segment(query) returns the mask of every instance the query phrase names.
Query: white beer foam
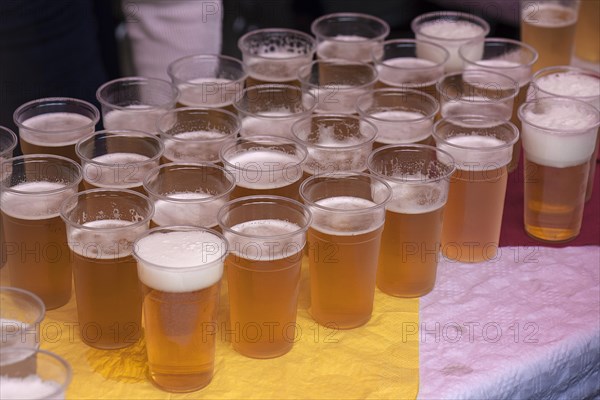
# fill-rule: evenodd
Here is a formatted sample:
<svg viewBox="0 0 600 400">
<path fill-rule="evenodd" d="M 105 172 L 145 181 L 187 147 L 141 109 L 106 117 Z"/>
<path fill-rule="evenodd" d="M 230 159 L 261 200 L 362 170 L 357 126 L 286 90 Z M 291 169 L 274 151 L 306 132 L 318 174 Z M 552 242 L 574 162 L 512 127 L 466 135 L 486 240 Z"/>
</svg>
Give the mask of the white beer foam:
<svg viewBox="0 0 600 400">
<path fill-rule="evenodd" d="M 371 53 L 382 46 L 382 42 L 373 40 L 362 36 L 354 35 L 338 35 L 329 40 L 326 39 L 319 43 L 317 47 L 317 54 L 319 59 L 329 59 L 333 58 L 364 62 L 371 62 L 372 58 Z"/>
<path fill-rule="evenodd" d="M 137 130 L 153 134 L 157 134 L 157 126 L 156 126 L 158 118 L 168 110 L 164 109 L 159 109 L 148 106 L 140 105 L 133 105 L 119 109 L 115 109 L 108 112 L 103 116 L 103 124 L 105 129 L 110 130 Z"/>
<path fill-rule="evenodd" d="M 523 15 L 523 21 L 531 25 L 554 28 L 562 27 L 575 24 L 577 19 L 577 16 L 570 8 L 561 6 L 560 4 L 556 4 L 539 2 L 540 3 L 535 3 L 536 12 L 532 13 L 526 12 Z"/>
<path fill-rule="evenodd" d="M 147 156 L 135 153 L 109 153 L 93 158 L 92 163 L 88 162 L 84 162 L 83 169 L 84 180 L 97 187 L 118 188 L 130 188 L 140 186 L 149 171 L 158 165 L 159 161 L 158 159 L 153 162 L 147 162 L 151 159 Z M 111 164 L 113 165 L 100 165 L 95 163 Z"/>
<path fill-rule="evenodd" d="M 458 169 L 470 171 L 481 171 L 490 170 L 502 167 L 510 162 L 512 155 L 512 145 L 505 148 L 485 151 L 486 148 L 491 148 L 505 145 L 505 142 L 493 136 L 484 136 L 469 133 L 467 128 L 465 128 L 465 135 L 455 136 L 445 139 L 446 143 L 437 143 L 438 148 L 447 152 L 454 158 Z"/>
<path fill-rule="evenodd" d="M 55 147 L 65 146 L 74 144 L 81 138 L 94 132 L 95 127 L 91 118 L 77 113 L 63 112 L 55 112 L 51 113 L 42 114 L 26 119 L 22 124 L 27 128 L 20 127 L 19 134 L 22 139 L 32 144 L 40 146 Z M 26 128 L 37 130 L 45 132 L 34 132 Z"/>
<path fill-rule="evenodd" d="M 224 234 L 230 245 L 230 250 L 235 256 L 254 261 L 273 261 L 293 256 L 300 252 L 303 248 L 306 240 L 305 233 L 299 225 L 288 221 L 273 219 L 263 219 L 250 221 L 235 225 L 230 229 L 242 235 L 251 235 L 254 237 L 241 236 L 226 230 Z M 290 235 L 283 238 L 271 238 L 277 235 Z"/>
<path fill-rule="evenodd" d="M 542 90 L 550 94 L 558 96 L 581 97 L 590 97 L 590 100 L 586 99 L 588 103 L 600 110 L 600 79 L 597 77 L 569 72 L 561 72 L 543 76 L 536 79 L 535 84 Z M 537 97 L 543 97 L 544 93 L 537 92 Z"/>
<path fill-rule="evenodd" d="M 155 212 L 153 218 L 154 223 L 160 226 L 173 225 L 188 225 L 212 228 L 217 225 L 217 220 L 216 216 L 221 207 L 225 204 L 226 198 L 218 198 L 211 200 L 206 200 L 213 195 L 207 193 L 193 192 L 175 192 L 167 195 L 170 200 L 165 200 L 159 199 L 155 201 Z"/>
<path fill-rule="evenodd" d="M 134 225 L 136 222 L 118 219 L 98 219 L 82 223 L 83 229 L 67 224 L 67 235 L 69 248 L 75 253 L 91 259 L 114 259 L 123 258 L 131 255 L 133 242 L 145 232 L 148 228 L 148 224 Z M 84 228 L 94 228 L 94 230 L 86 229 Z M 121 213 L 116 209 L 117 214 Z"/>
<path fill-rule="evenodd" d="M 136 243 L 136 255 L 138 266 L 138 276 L 145 285 L 157 290 L 174 293 L 191 292 L 207 288 L 220 281 L 223 273 L 223 257 L 227 247 L 226 242 L 216 235 L 210 232 L 189 230 L 191 231 L 176 231 L 160 233 L 154 233 L 144 237 Z"/>
<path fill-rule="evenodd" d="M 317 105 L 313 112 L 320 113 L 337 113 L 352 114 L 356 113 L 356 103 L 359 97 L 363 95 L 371 92 L 373 85 L 361 86 L 360 87 L 343 84 L 328 84 L 315 88 L 309 89 L 309 93 L 313 95 L 317 101 Z M 305 102 L 311 100 L 306 96 Z"/>
<path fill-rule="evenodd" d="M 444 69 L 442 65 L 435 69 L 436 63 L 427 59 L 411 57 L 397 57 L 399 58 L 388 59 L 377 65 L 376 68 L 378 72 L 378 78 L 381 82 L 390 86 L 401 86 L 410 87 L 434 84 L 443 74 Z"/>
<path fill-rule="evenodd" d="M 435 54 L 432 54 L 430 46 L 420 44 L 419 41 L 424 40 L 429 41 L 442 46 L 449 52 L 449 58 L 444 67 L 446 72 L 451 72 L 463 70 L 463 62 L 458 54 L 458 48 L 468 41 L 477 37 L 483 37 L 484 29 L 480 26 L 474 23 L 467 21 L 456 21 L 444 19 L 423 23 L 415 34 L 417 41 L 417 54 L 418 58 L 434 59 Z M 476 59 L 480 59 L 483 54 L 483 41 L 481 41 L 481 46 L 474 46 L 472 50 L 476 56 Z"/>
<path fill-rule="evenodd" d="M 243 89 L 243 82 L 238 82 L 223 78 L 198 78 L 190 80 L 188 83 L 182 83 L 177 86 L 181 93 L 179 103 L 192 107 L 204 107 L 217 108 L 229 106 L 234 102 Z"/>
<path fill-rule="evenodd" d="M 575 104 L 562 103 L 558 104 L 547 103 L 540 106 L 535 110 L 527 109 L 524 114 L 525 120 L 522 124 L 522 142 L 527 159 L 541 165 L 559 168 L 574 166 L 588 162 L 594 150 L 598 128 L 597 127 L 598 114 Z M 566 134 L 554 133 L 549 134 L 543 128 L 558 130 L 564 130 Z M 580 134 L 570 135 L 574 131 L 584 131 Z M 531 126 L 530 122 L 538 127 Z"/>
<path fill-rule="evenodd" d="M 426 182 L 427 178 L 420 174 L 402 175 L 403 182 L 387 181 L 392 188 L 392 198 L 386 206 L 388 210 L 396 213 L 409 214 L 420 214 L 434 211 L 442 207 L 446 204 L 448 191 L 449 179 L 441 179 L 436 181 Z"/>
<path fill-rule="evenodd" d="M 293 113 L 288 110 L 283 110 L 281 111 L 273 111 L 260 113 L 260 116 L 247 116 L 243 117 L 241 125 L 241 135 L 246 137 L 251 136 L 263 135 L 276 136 L 290 138 L 291 136 L 291 126 L 302 116 L 301 114 Z"/>
<path fill-rule="evenodd" d="M 257 80 L 276 83 L 293 81 L 298 79 L 298 70 L 303 67 L 311 63 L 312 59 L 312 54 L 303 55 L 282 51 L 280 52 L 272 52 L 260 54 L 260 58 L 251 56 L 245 56 L 244 61 L 247 65 L 249 76 Z"/>
<path fill-rule="evenodd" d="M 36 182 L 24 182 L 11 187 L 11 190 L 16 190 L 25 193 L 17 193 L 10 191 L 3 192 L 0 198 L 0 206 L 3 212 L 12 217 L 27 220 L 40 220 L 53 218 L 59 216 L 61 206 L 64 200 L 77 192 L 77 185 L 67 189 L 64 183 L 41 181 Z M 50 191 L 60 190 L 65 189 L 57 193 L 39 193 Z"/>
<path fill-rule="evenodd" d="M 18 377 L 0 376 L 0 398 L 4 400 L 40 399 L 50 399 L 57 400 L 66 398 L 64 392 L 60 390 L 60 384 L 55 381 L 42 379 L 37 375 L 31 375 L 24 377 Z"/>
<path fill-rule="evenodd" d="M 433 123 L 433 117 L 425 119 L 425 115 L 419 112 L 398 110 L 385 110 L 385 111 L 371 112 L 366 119 L 377 127 L 377 136 L 376 141 L 380 143 L 390 144 L 407 143 L 414 143 L 425 139 L 431 135 Z M 365 125 L 363 121 L 361 124 Z"/>
<path fill-rule="evenodd" d="M 231 155 L 225 164 L 225 168 L 235 176 L 236 180 L 236 185 L 242 187 L 249 189 L 256 189 L 263 190 L 283 187 L 291 184 L 299 180 L 302 175 L 302 170 L 299 157 L 293 154 L 289 154 L 275 150 L 253 149 L 249 149 L 246 151 Z"/>
<path fill-rule="evenodd" d="M 375 202 L 362 198 L 350 196 L 337 196 L 318 200 L 315 204 L 319 206 L 339 210 L 346 210 L 346 213 L 326 210 L 313 206 L 309 206 L 313 216 L 312 228 L 329 235 L 346 236 L 355 236 L 371 232 L 378 229 L 383 225 L 385 218 L 385 208 L 381 207 L 373 209 L 367 211 L 366 209 L 378 206 Z M 356 212 L 363 209 L 363 212 Z"/>
<path fill-rule="evenodd" d="M 476 65 L 466 65 L 465 70 L 481 70 L 494 71 L 500 73 L 509 77 L 518 83 L 520 88 L 530 82 L 531 74 L 531 66 L 524 65 L 519 62 L 501 58 L 495 58 L 497 59 L 478 60 Z M 513 53 L 509 53 L 503 57 L 509 58 L 513 57 Z M 518 54 L 514 56 L 518 57 Z"/>
<path fill-rule="evenodd" d="M 172 135 L 163 135 L 162 138 L 165 149 L 163 156 L 172 161 L 181 161 L 202 162 L 204 161 L 215 162 L 219 160 L 219 151 L 226 141 L 228 135 L 219 131 L 213 131 L 200 130 L 196 131 L 183 132 Z"/>
<path fill-rule="evenodd" d="M 446 100 L 442 98 L 441 103 L 441 114 L 443 118 L 454 117 L 459 117 L 463 115 L 478 115 L 486 117 L 491 121 L 507 120 L 511 119 L 514 101 L 512 98 L 501 102 L 493 100 L 489 98 L 478 96 L 471 96 L 469 97 L 464 97 L 454 100 Z"/>
</svg>

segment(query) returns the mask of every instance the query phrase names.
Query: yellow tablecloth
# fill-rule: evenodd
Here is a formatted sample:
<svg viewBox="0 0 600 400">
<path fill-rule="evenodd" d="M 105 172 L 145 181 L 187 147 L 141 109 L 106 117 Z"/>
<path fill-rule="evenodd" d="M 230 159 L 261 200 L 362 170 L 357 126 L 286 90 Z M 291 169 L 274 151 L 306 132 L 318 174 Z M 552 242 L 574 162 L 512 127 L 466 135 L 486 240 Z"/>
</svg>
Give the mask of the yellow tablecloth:
<svg viewBox="0 0 600 400">
<path fill-rule="evenodd" d="M 70 302 L 60 309 L 48 311 L 41 327 L 41 348 L 55 352 L 65 358 L 73 368 L 73 380 L 67 392 L 67 399 L 235 399 L 250 398 L 273 399 L 415 399 L 418 391 L 418 335 L 416 331 L 418 324 L 418 300 L 399 299 L 388 296 L 377 290 L 373 315 L 367 325 L 351 330 L 332 330 L 316 324 L 309 315 L 309 286 L 306 260 L 304 261 L 298 315 L 298 340 L 290 352 L 279 358 L 263 360 L 247 358 L 236 353 L 225 339 L 217 341 L 215 375 L 211 383 L 202 390 L 185 394 L 173 394 L 162 391 L 153 386 L 147 378 L 146 355 L 143 339 L 129 348 L 110 351 L 94 349 L 81 342 L 77 328 L 76 303 L 73 295 Z M 220 320 L 225 320 L 227 309 L 226 287 L 222 290 Z M 0 282 L 7 284 L 7 268 L 3 268 Z"/>
</svg>

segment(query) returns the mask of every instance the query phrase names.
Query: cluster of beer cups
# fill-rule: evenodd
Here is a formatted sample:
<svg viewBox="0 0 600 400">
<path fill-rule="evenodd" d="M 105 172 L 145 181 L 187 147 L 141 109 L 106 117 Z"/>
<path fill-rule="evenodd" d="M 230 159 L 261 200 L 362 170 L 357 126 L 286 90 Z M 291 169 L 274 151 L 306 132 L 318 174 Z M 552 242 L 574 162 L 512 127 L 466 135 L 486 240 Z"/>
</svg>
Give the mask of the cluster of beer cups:
<svg viewBox="0 0 600 400">
<path fill-rule="evenodd" d="M 376 287 L 393 297 L 422 297 L 434 288 L 439 255 L 458 262 L 493 262 L 499 255 L 498 246 L 508 174 L 518 166 L 521 143 L 524 150 L 524 228 L 528 234 L 543 241 L 566 241 L 579 235 L 586 193 L 591 194 L 598 124 L 598 95 L 563 93 L 564 87 L 598 85 L 598 74 L 571 67 L 549 67 L 532 74 L 539 53 L 531 46 L 515 40 L 486 38 L 490 27 L 483 19 L 465 13 L 439 12 L 420 16 L 411 23 L 417 39 L 385 40 L 390 30 L 385 22 L 369 15 L 348 13 L 326 15 L 314 21 L 311 35 L 288 29 L 263 29 L 250 32 L 238 41 L 244 61 L 221 55 L 194 55 L 174 61 L 167 70 L 172 82 L 154 78 L 130 77 L 107 82 L 96 91 L 103 112 L 85 101 L 69 98 L 45 98 L 26 103 L 14 112 L 24 156 L 12 157 L 17 136 L 2 128 L 1 194 L 3 261 L 9 269 L 11 285 L 35 293 L 49 310 L 68 304 L 74 279 L 79 331 L 82 342 L 99 349 L 116 349 L 135 344 L 141 336 L 142 313 L 151 380 L 161 389 L 176 392 L 196 391 L 209 383 L 213 375 L 221 280 L 225 278 L 229 311 L 227 326 L 234 350 L 245 356 L 262 359 L 281 356 L 293 348 L 302 259 L 309 261 L 311 316 L 320 324 L 336 329 L 351 329 L 369 323 Z M 101 117 L 105 131 L 94 131 Z"/>
</svg>

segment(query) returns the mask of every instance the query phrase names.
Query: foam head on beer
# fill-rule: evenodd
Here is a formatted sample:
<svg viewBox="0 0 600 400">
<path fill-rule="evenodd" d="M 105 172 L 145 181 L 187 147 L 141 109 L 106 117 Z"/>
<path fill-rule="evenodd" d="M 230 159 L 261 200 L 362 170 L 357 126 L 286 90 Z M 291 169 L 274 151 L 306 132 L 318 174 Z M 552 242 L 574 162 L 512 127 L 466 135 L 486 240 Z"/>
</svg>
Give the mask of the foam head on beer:
<svg viewBox="0 0 600 400">
<path fill-rule="evenodd" d="M 152 230 L 135 242 L 134 249 L 134 255 L 138 262 L 138 272 L 140 280 L 146 285 L 154 289 L 172 293 L 176 293 L 197 291 L 211 286 L 220 281 L 223 271 L 223 260 L 228 250 L 227 241 L 220 235 L 213 231 L 182 226 L 178 227 L 160 228 Z"/>
<path fill-rule="evenodd" d="M 565 97 L 570 97 L 585 101 L 599 109 L 600 109 L 600 74 L 591 71 L 569 66 L 557 66 L 543 69 L 537 72 L 532 79 L 535 86 L 534 93 L 538 98 L 554 96 Z"/>
</svg>

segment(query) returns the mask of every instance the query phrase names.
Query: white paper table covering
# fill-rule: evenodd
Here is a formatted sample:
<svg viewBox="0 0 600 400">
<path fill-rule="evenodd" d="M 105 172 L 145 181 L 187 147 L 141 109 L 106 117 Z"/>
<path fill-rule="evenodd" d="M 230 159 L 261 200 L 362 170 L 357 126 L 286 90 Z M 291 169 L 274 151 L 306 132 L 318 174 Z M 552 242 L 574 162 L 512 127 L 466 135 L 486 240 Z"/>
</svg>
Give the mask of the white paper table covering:
<svg viewBox="0 0 600 400">
<path fill-rule="evenodd" d="M 496 261 L 479 264 L 463 264 L 444 260 L 440 262 L 437 282 L 435 290 L 420 300 L 420 384 L 419 399 L 525 399 L 533 398 L 556 399 L 582 399 L 600 397 L 600 246 L 557 248 L 543 247 L 517 247 L 501 248 L 501 255 Z M 413 330 L 408 326 L 403 334 L 409 335 Z"/>
</svg>

